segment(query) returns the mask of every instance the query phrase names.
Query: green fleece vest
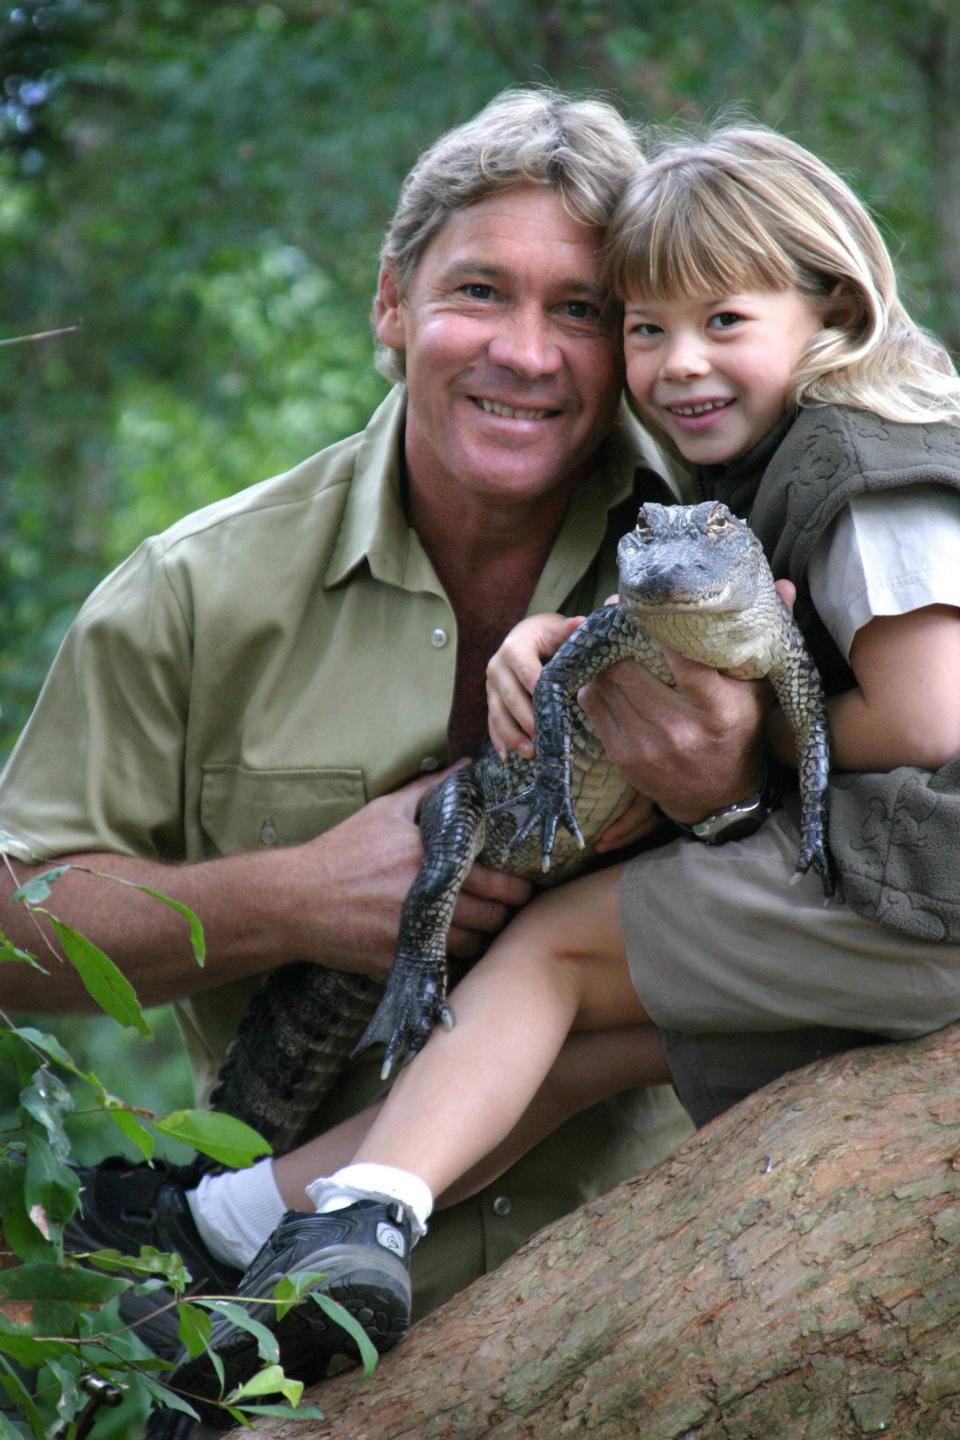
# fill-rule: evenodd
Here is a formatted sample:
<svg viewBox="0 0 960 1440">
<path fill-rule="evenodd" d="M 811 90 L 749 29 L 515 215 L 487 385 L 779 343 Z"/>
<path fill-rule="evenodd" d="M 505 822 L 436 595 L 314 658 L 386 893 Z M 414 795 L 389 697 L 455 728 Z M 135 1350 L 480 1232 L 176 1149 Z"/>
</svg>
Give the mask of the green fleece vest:
<svg viewBox="0 0 960 1440">
<path fill-rule="evenodd" d="M 748 521 L 763 543 L 776 578 L 789 578 L 797 587 L 796 617 L 830 694 L 855 684 L 851 670 L 821 622 L 811 602 L 806 569 L 815 545 L 840 510 L 856 495 L 920 483 L 939 483 L 960 490 L 960 425 L 903 425 L 849 407 L 826 406 L 803 409 L 747 456 L 727 467 L 707 467 L 696 477 L 704 498 L 718 498 Z M 891 928 L 922 939 L 960 941 L 960 753 L 935 772 L 905 766 L 888 773 L 844 773 L 831 776 L 830 842 L 846 900 L 857 913 Z"/>
</svg>

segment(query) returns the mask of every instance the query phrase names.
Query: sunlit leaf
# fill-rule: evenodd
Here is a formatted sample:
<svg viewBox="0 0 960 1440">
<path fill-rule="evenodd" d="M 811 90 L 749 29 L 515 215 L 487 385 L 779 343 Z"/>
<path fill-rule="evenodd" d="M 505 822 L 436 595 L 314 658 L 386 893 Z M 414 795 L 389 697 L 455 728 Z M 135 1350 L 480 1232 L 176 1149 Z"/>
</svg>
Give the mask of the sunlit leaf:
<svg viewBox="0 0 960 1440">
<path fill-rule="evenodd" d="M 227 1395 L 227 1403 L 237 1404 L 247 1397 L 281 1394 L 285 1396 L 292 1406 L 296 1406 L 301 1398 L 304 1387 L 303 1382 L 288 1378 L 280 1365 L 273 1364 L 263 1368 L 248 1381 Z"/>
<path fill-rule="evenodd" d="M 152 1122 L 157 1130 L 170 1138 L 180 1141 L 233 1168 L 241 1168 L 272 1152 L 269 1144 L 250 1127 L 233 1116 L 195 1109 L 174 1111 Z"/>
<path fill-rule="evenodd" d="M 74 966 L 89 994 L 103 1010 L 121 1024 L 135 1029 L 146 1039 L 151 1038 L 152 1032 L 140 1006 L 133 988 L 119 969 L 99 948 L 78 931 L 55 918 L 50 917 L 67 957 Z"/>
<path fill-rule="evenodd" d="M 177 1254 L 162 1252 L 150 1246 L 142 1246 L 139 1255 L 133 1256 L 115 1249 L 107 1249 L 84 1253 L 84 1263 L 109 1271 L 121 1271 L 145 1278 L 158 1276 L 179 1291 L 185 1289 L 190 1280 L 189 1273 L 181 1256 Z"/>
</svg>

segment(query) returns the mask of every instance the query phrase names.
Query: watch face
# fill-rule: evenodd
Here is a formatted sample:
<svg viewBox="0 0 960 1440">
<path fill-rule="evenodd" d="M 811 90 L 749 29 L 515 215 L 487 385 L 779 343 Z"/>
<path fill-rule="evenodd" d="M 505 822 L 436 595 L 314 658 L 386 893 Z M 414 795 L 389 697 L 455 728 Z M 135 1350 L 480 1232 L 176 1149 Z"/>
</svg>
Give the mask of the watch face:
<svg viewBox="0 0 960 1440">
<path fill-rule="evenodd" d="M 722 844 L 729 840 L 745 838 L 755 832 L 763 822 L 768 813 L 763 804 L 759 795 L 750 800 L 716 813 L 691 828 L 694 834 L 706 844 Z"/>
</svg>

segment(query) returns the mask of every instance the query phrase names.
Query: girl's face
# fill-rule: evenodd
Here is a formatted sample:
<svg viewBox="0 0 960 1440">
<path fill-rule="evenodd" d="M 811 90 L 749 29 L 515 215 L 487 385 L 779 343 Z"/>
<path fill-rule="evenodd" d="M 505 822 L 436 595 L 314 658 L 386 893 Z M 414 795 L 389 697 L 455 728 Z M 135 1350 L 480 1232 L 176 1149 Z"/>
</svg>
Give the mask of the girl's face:
<svg viewBox="0 0 960 1440">
<path fill-rule="evenodd" d="M 672 441 L 685 459 L 697 465 L 723 464 L 737 458 L 763 439 L 786 410 L 793 377 L 805 347 L 824 322 L 816 307 L 795 289 L 653 301 L 628 298 L 625 305 L 624 332 L 627 385 L 644 419 Z"/>
</svg>

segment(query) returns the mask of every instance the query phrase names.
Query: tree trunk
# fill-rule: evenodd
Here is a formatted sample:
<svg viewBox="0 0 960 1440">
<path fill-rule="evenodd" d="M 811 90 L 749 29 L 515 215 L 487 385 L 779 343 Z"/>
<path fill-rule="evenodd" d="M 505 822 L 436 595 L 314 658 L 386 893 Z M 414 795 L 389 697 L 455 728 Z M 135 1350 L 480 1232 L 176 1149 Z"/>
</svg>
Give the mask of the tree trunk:
<svg viewBox="0 0 960 1440">
<path fill-rule="evenodd" d="M 366 1383 L 354 1372 L 317 1386 L 309 1398 L 325 1411 L 325 1421 L 269 1421 L 234 1434 L 247 1440 L 419 1440 L 587 1436 L 611 1440 L 838 1440 L 883 1435 L 939 1440 L 960 1434 L 960 1079 L 957 1025 L 922 1041 L 858 1050 L 784 1077 L 699 1131 L 655 1170 L 543 1230 L 511 1260 L 419 1324 Z"/>
</svg>

